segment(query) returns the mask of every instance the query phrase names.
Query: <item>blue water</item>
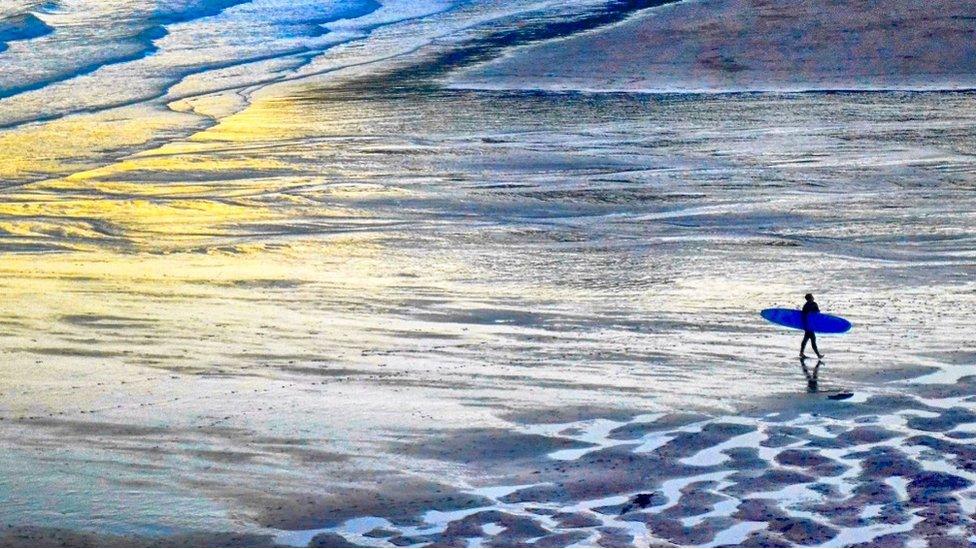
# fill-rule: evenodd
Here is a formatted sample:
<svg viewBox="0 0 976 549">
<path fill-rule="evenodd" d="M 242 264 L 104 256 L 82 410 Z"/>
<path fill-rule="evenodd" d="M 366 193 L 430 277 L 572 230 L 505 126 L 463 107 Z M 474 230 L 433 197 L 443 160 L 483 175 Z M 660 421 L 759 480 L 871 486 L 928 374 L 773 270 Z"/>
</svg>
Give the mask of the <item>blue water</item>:
<svg viewBox="0 0 976 549">
<path fill-rule="evenodd" d="M 246 105 L 253 94 L 270 84 L 355 68 L 366 74 L 418 55 L 446 48 L 500 28 L 514 28 L 543 18 L 563 35 L 577 28 L 558 23 L 594 13 L 626 13 L 638 4 L 590 0 L 566 6 L 546 0 L 383 0 L 127 0 L 108 2 L 97 0 L 9 0 L 0 9 L 0 131 L 80 115 L 105 113 L 111 120 L 141 120 L 152 127 L 161 125 L 160 113 L 191 112 L 204 120 L 182 120 L 157 131 L 131 148 L 117 148 L 103 142 L 79 151 L 61 151 L 55 161 L 67 156 L 94 165 L 145 149 L 148 143 L 191 134 Z M 219 114 L 185 104 L 185 100 L 211 99 L 220 94 L 226 96 L 215 101 L 223 106 Z M 44 173 L 34 170 L 23 180 L 35 180 L 68 172 Z M 23 181 L 8 175 L 3 183 Z"/>
<path fill-rule="evenodd" d="M 96 0 L 63 1 L 7 7 L 0 15 L 0 100 L 14 98 L 0 105 L 0 127 L 159 99 L 171 100 L 166 91 L 190 75 L 262 61 L 289 58 L 289 63 L 249 67 L 238 88 L 250 82 L 266 82 L 285 66 L 290 72 L 336 45 L 362 37 L 379 26 L 394 24 L 407 18 L 430 15 L 452 7 L 448 2 L 388 2 L 381 4 L 373 0 L 217 0 L 192 0 L 103 2 Z M 329 24 L 342 21 L 340 31 L 330 30 Z"/>
<path fill-rule="evenodd" d="M 20 40 L 27 40 L 39 37 L 49 33 L 53 30 L 33 14 L 29 13 L 13 17 L 0 21 L 0 52 L 7 50 L 7 43 Z"/>
</svg>

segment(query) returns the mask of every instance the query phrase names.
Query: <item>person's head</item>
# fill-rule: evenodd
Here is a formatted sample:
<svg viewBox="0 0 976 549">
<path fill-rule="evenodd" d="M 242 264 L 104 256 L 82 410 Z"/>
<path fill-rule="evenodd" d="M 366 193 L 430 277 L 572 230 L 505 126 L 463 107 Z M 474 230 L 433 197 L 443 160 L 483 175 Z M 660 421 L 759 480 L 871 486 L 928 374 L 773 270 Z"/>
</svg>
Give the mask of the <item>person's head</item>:
<svg viewBox="0 0 976 549">
<path fill-rule="evenodd" d="M 805 296 L 805 300 L 809 302 L 813 301 L 814 299 L 813 295 L 809 293 L 808 292 Z"/>
</svg>

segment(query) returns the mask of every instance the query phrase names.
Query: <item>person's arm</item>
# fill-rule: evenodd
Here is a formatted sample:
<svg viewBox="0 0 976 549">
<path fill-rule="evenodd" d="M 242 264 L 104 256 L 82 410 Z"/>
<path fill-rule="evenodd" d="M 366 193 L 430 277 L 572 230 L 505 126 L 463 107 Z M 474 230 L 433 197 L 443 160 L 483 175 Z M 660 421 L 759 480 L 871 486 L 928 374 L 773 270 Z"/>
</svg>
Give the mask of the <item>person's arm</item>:
<svg viewBox="0 0 976 549">
<path fill-rule="evenodd" d="M 809 330 L 808 322 L 808 318 L 811 313 L 818 312 L 818 308 L 815 303 L 805 303 L 801 311 L 801 315 L 803 326 L 805 330 Z"/>
</svg>

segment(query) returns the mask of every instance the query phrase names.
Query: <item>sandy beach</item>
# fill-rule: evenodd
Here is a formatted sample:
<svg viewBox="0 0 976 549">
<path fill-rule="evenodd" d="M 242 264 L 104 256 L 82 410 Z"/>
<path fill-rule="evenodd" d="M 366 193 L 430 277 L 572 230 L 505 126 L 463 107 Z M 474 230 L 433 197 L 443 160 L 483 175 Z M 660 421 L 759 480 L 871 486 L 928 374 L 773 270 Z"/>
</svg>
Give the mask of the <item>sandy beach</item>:
<svg viewBox="0 0 976 549">
<path fill-rule="evenodd" d="M 346 521 L 319 540 L 368 546 L 428 545 L 453 547 L 480 546 L 723 546 L 778 547 L 823 545 L 839 547 L 968 546 L 973 544 L 972 429 L 973 378 L 969 375 L 945 384 L 963 369 L 950 365 L 973 357 L 945 356 L 948 378 L 941 373 L 916 382 L 889 381 L 886 391 L 867 391 L 838 401 L 830 390 L 781 400 L 743 414 L 715 416 L 685 412 L 643 415 L 626 420 L 602 418 L 562 423 L 526 424 L 525 416 L 516 421 L 516 433 L 477 429 L 455 433 L 433 445 L 427 440 L 404 451 L 464 463 L 473 479 L 495 478 L 496 484 L 468 491 L 489 501 L 467 501 L 465 510 L 430 509 L 417 522 L 377 516 Z M 323 535 L 313 530 L 278 539 L 302 543 Z"/>
<path fill-rule="evenodd" d="M 97 70 L 1 98 L 0 309 L 0 495 L 0 546 L 142 546 L 935 546 L 976 544 L 972 439 L 976 437 L 971 314 L 976 301 L 975 94 L 957 91 L 697 94 L 594 91 L 608 83 L 594 78 L 581 90 L 473 88 L 470 74 L 537 54 L 563 41 L 588 40 L 681 9 L 704 9 L 704 1 L 643 9 L 553 7 L 536 3 L 442 5 L 366 4 L 313 14 L 330 25 L 328 33 L 298 25 L 278 7 L 243 1 L 215 14 L 174 16 L 142 61 L 113 60 L 108 76 Z M 825 362 L 797 360 L 800 334 L 768 324 L 757 313 L 764 307 L 798 307 L 805 292 L 855 324 L 850 334 L 820 338 Z M 255 21 L 280 26 L 262 45 L 223 43 L 241 64 L 208 65 L 211 53 L 186 50 L 202 32 L 246 28 Z M 54 32 L 31 38 L 0 34 L 11 57 L 33 40 L 54 40 L 72 12 L 36 13 Z M 152 62 L 178 81 L 140 99 L 142 64 Z M 86 104 L 77 77 L 113 87 L 122 105 Z M 199 65 L 163 63 L 174 46 Z M 118 20 L 144 32 L 138 9 Z M 27 123 L 31 103 L 49 110 Z"/>
<path fill-rule="evenodd" d="M 642 11 L 618 24 L 511 51 L 502 57 L 462 71 L 451 79 L 452 85 L 470 88 L 672 92 L 808 91 L 816 90 L 970 90 L 976 88 L 976 50 L 973 25 L 976 9 L 970 4 L 948 1 L 841 2 L 826 0 L 796 3 L 773 0 L 700 0 L 669 3 L 658 8 Z"/>
</svg>

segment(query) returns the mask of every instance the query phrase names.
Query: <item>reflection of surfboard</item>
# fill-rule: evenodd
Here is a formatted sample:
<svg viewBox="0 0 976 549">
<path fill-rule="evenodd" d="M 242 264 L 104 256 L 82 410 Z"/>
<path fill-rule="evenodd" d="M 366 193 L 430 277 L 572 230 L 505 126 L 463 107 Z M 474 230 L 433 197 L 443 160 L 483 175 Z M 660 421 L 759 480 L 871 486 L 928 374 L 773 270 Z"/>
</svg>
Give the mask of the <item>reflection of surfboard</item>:
<svg viewBox="0 0 976 549">
<path fill-rule="evenodd" d="M 804 323 L 803 316 L 800 310 L 779 308 L 763 309 L 760 314 L 765 319 L 775 324 L 801 330 L 810 329 L 815 332 L 827 334 L 847 332 L 852 328 L 852 324 L 844 318 L 820 313 L 813 313 L 807 316 L 807 327 Z"/>
</svg>

